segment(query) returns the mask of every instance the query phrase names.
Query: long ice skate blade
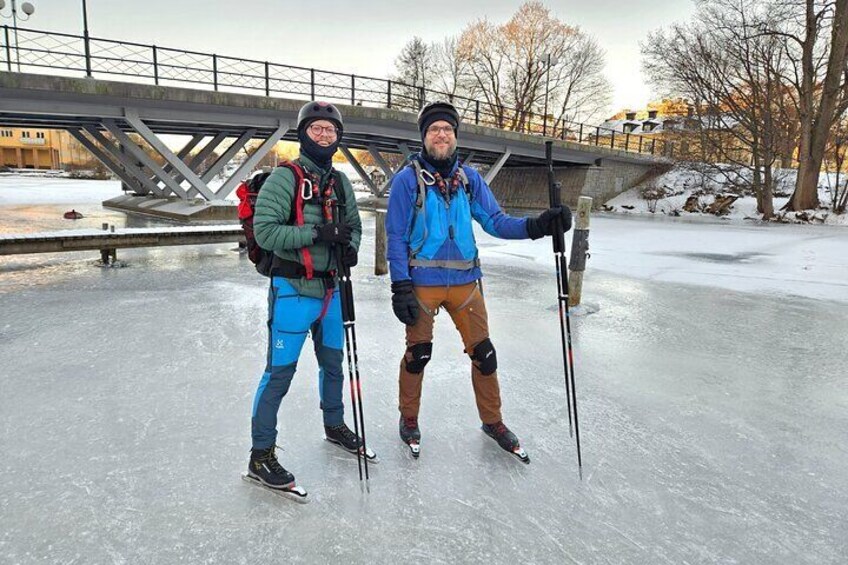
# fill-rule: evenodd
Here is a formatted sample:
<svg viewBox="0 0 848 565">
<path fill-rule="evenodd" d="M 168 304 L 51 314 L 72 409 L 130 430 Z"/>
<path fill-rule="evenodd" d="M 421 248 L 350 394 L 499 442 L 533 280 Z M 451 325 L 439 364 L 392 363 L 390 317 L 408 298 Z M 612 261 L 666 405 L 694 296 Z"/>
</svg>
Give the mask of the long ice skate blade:
<svg viewBox="0 0 848 565">
<path fill-rule="evenodd" d="M 338 447 L 347 453 L 351 454 L 356 455 L 356 449 L 350 450 L 337 441 L 326 436 L 323 438 L 328 442 Z M 378 464 L 380 461 L 374 452 L 369 448 L 366 451 L 367 455 L 366 456 L 369 464 Z"/>
<path fill-rule="evenodd" d="M 530 464 L 530 458 L 523 449 L 519 446 L 511 450 L 504 448 L 497 443 L 497 439 L 484 428 L 482 426 L 481 429 L 488 437 L 492 438 L 501 449 L 525 464 Z"/>
<path fill-rule="evenodd" d="M 420 446 L 418 442 L 408 442 L 407 445 L 409 449 L 411 455 L 414 459 L 418 459 L 420 455 Z"/>
<path fill-rule="evenodd" d="M 305 504 L 309 502 L 308 492 L 302 487 L 294 485 L 284 488 L 276 488 L 270 487 L 259 480 L 243 472 L 241 476 L 244 481 L 257 487 L 275 494 L 279 496 L 301 504 Z"/>
<path fill-rule="evenodd" d="M 521 447 L 517 447 L 510 453 L 514 456 L 524 464 L 530 464 L 530 458 L 526 453 Z"/>
</svg>

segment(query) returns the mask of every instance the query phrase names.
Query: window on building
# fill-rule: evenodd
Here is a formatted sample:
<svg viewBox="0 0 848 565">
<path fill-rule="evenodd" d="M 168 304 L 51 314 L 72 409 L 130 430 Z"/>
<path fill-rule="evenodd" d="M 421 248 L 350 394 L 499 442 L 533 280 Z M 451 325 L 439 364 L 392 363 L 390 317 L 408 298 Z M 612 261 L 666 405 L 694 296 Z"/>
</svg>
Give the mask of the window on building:
<svg viewBox="0 0 848 565">
<path fill-rule="evenodd" d="M 40 139 L 44 139 L 45 137 L 45 133 L 43 132 L 36 132 L 36 137 Z"/>
<path fill-rule="evenodd" d="M 27 131 L 23 131 L 21 134 L 21 137 L 24 138 L 30 138 L 31 136 L 31 132 Z"/>
</svg>

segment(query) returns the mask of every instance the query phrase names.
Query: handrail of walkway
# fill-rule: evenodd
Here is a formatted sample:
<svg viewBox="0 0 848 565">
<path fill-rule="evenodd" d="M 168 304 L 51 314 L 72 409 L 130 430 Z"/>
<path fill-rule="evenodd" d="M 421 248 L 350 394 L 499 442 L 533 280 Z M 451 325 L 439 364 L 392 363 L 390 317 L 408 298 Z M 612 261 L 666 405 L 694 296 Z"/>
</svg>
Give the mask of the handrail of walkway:
<svg viewBox="0 0 848 565">
<path fill-rule="evenodd" d="M 580 123 L 505 106 L 392 80 L 172 48 L 96 37 L 38 30 L 4 25 L 0 40 L 0 68 L 12 72 L 26 70 L 50 70 L 60 74 L 121 77 L 125 80 L 173 86 L 188 84 L 210 88 L 218 91 L 262 93 L 266 96 L 279 95 L 307 99 L 315 99 L 416 112 L 426 101 L 449 100 L 457 107 L 463 121 L 485 126 L 638 153 L 674 157 L 674 141 L 643 135 L 619 132 L 612 129 Z"/>
</svg>

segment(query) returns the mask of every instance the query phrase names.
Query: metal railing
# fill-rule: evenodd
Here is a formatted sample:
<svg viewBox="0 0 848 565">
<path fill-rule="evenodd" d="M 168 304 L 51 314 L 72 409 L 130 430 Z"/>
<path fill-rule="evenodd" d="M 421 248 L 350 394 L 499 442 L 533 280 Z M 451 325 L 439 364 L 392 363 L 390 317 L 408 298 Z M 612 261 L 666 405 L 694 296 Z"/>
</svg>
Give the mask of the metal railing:
<svg viewBox="0 0 848 565">
<path fill-rule="evenodd" d="M 417 112 L 427 100 L 448 100 L 456 106 L 464 122 L 501 129 L 638 153 L 674 157 L 674 141 L 640 134 L 632 134 L 547 116 L 392 80 L 165 47 L 87 36 L 4 26 L 0 39 L 0 68 L 13 72 L 53 70 L 60 74 L 119 77 L 129 82 L 140 82 L 174 86 L 188 84 L 217 91 L 257 93 L 307 99 L 320 99 L 344 103 Z"/>
</svg>

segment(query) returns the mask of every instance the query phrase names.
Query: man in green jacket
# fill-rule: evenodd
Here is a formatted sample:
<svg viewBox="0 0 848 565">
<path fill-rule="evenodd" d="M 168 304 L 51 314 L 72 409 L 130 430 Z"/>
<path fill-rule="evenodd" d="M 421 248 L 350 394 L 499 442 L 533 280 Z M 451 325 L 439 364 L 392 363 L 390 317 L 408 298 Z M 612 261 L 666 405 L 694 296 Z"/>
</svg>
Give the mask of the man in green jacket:
<svg viewBox="0 0 848 565">
<path fill-rule="evenodd" d="M 266 367 L 255 396 L 252 415 L 252 447 L 248 474 L 271 488 L 286 489 L 294 486 L 294 476 L 279 464 L 274 450 L 277 433 L 277 413 L 282 399 L 288 392 L 306 336 L 311 333 L 319 369 L 319 389 L 326 439 L 355 454 L 361 448 L 361 440 L 344 424 L 342 352 L 344 335 L 339 295 L 336 286 L 336 246 L 343 246 L 343 262 L 349 267 L 356 264 L 362 229 L 355 198 L 350 182 L 344 174 L 332 169 L 332 159 L 343 133 L 343 119 L 337 108 L 325 102 L 310 102 L 301 108 L 298 118 L 298 138 L 301 144 L 300 155 L 295 164 L 304 175 L 299 184 L 291 168 L 283 166 L 276 168 L 263 184 L 255 204 L 254 219 L 255 238 L 260 247 L 274 253 L 269 294 L 269 341 Z M 377 458 L 368 449 L 369 462 Z"/>
</svg>

